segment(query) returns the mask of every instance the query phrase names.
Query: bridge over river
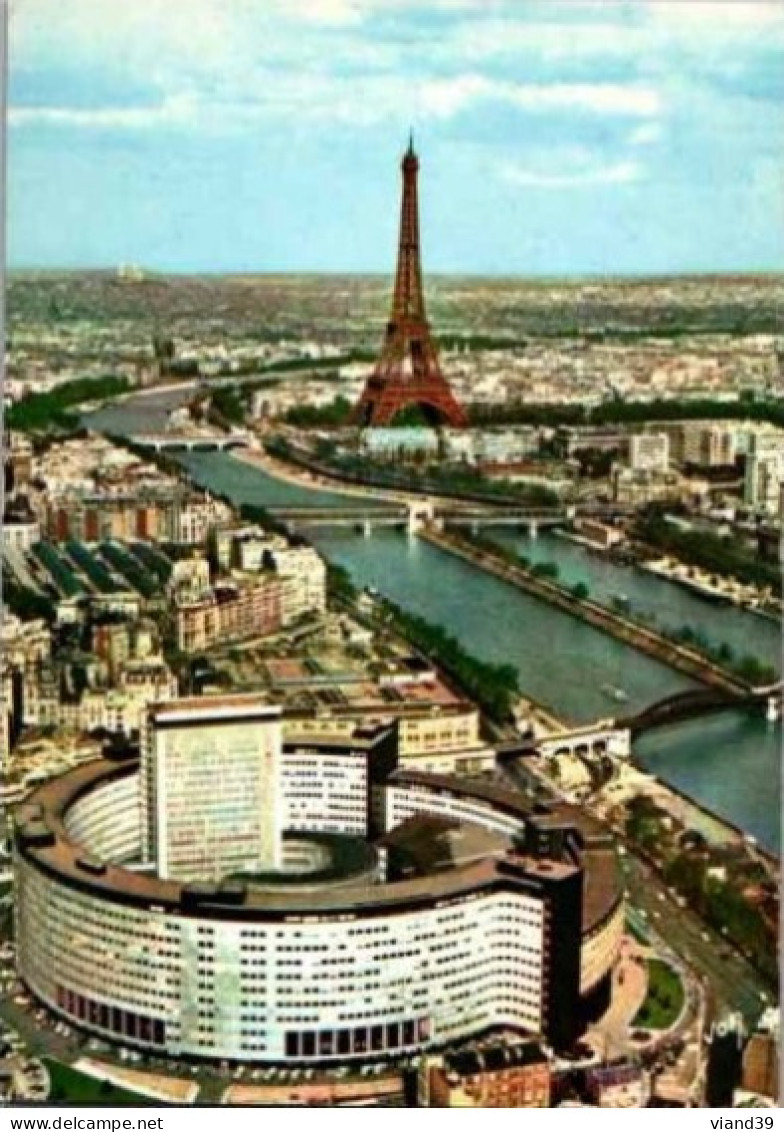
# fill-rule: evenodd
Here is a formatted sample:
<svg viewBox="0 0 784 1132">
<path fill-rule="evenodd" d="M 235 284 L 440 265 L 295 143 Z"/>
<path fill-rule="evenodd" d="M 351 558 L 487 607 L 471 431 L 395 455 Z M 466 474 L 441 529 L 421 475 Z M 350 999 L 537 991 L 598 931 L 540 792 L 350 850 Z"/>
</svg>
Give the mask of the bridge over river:
<svg viewBox="0 0 784 1132">
<path fill-rule="evenodd" d="M 517 507 L 487 507 L 443 504 L 429 505 L 417 502 L 382 504 L 374 501 L 372 509 L 359 503 L 355 505 L 320 507 L 268 505 L 268 511 L 293 528 L 300 525 L 356 528 L 369 535 L 375 527 L 397 527 L 417 531 L 430 524 L 440 527 L 447 524 L 451 527 L 460 526 L 475 529 L 489 525 L 518 527 L 535 537 L 539 530 L 561 526 L 567 521 L 566 510 Z"/>
<path fill-rule="evenodd" d="M 168 432 L 135 434 L 128 437 L 132 442 L 141 447 L 150 449 L 156 452 L 217 452 L 254 446 L 255 439 L 252 435 L 241 430 L 228 433 L 210 432 L 201 433 L 192 431 L 180 432 L 172 430 Z"/>
<path fill-rule="evenodd" d="M 745 693 L 729 691 L 714 687 L 691 689 L 671 695 L 649 706 L 634 716 L 619 720 L 616 725 L 620 728 L 628 728 L 633 736 L 661 727 L 718 712 L 765 705 L 770 718 L 778 718 L 781 713 L 782 696 L 784 680 L 761 688 L 751 688 Z"/>
</svg>

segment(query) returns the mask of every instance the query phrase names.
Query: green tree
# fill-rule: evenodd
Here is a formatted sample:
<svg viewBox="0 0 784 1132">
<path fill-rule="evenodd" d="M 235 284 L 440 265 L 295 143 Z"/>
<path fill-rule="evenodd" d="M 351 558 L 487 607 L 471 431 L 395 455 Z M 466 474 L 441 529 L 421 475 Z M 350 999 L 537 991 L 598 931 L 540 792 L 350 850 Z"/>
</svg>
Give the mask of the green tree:
<svg viewBox="0 0 784 1132">
<path fill-rule="evenodd" d="M 532 567 L 532 573 L 534 576 L 553 580 L 554 581 L 558 580 L 560 573 L 557 563 L 551 562 L 536 562 Z"/>
<path fill-rule="evenodd" d="M 103 377 L 78 379 L 60 384 L 50 391 L 31 394 L 12 405 L 6 412 L 6 427 L 24 432 L 45 431 L 54 428 L 75 428 L 76 416 L 67 411 L 87 402 L 103 401 L 117 396 L 127 391 L 132 385 L 126 376 L 107 375 Z"/>
<path fill-rule="evenodd" d="M 214 391 L 211 397 L 211 405 L 218 415 L 231 424 L 243 424 L 245 417 L 245 405 L 240 394 L 235 388 L 223 387 Z"/>
<path fill-rule="evenodd" d="M 353 410 L 351 402 L 342 395 L 338 395 L 329 403 L 322 405 L 308 405 L 294 406 L 287 411 L 284 420 L 289 424 L 303 429 L 324 427 L 331 428 L 338 427 L 348 424 Z"/>
</svg>

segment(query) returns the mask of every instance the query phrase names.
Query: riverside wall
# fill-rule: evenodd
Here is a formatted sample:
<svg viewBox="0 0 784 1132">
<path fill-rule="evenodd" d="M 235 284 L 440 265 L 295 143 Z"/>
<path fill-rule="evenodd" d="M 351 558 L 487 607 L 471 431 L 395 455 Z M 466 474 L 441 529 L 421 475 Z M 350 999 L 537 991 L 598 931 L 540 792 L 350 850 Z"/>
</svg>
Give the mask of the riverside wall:
<svg viewBox="0 0 784 1132">
<path fill-rule="evenodd" d="M 671 641 L 652 630 L 641 626 L 595 602 L 576 598 L 559 586 L 474 545 L 459 535 L 427 528 L 419 532 L 421 537 L 436 547 L 459 556 L 503 580 L 635 648 L 707 686 L 742 700 L 752 691 L 745 682 L 713 664 L 700 654 Z"/>
</svg>

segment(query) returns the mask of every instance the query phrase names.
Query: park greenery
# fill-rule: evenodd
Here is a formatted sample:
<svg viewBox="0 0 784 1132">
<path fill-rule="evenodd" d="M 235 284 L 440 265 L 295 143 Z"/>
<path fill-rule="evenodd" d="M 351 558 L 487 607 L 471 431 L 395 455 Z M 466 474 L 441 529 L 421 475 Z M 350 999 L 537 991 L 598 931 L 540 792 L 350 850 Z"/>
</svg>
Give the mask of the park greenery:
<svg viewBox="0 0 784 1132">
<path fill-rule="evenodd" d="M 466 651 L 457 639 L 440 626 L 405 610 L 387 599 L 381 599 L 385 619 L 416 648 L 447 673 L 482 710 L 496 723 L 507 723 L 513 716 L 514 706 L 520 693 L 518 671 L 510 664 L 494 664 L 482 661 Z"/>
<path fill-rule="evenodd" d="M 231 425 L 241 425 L 245 418 L 245 405 L 241 395 L 236 388 L 228 387 L 221 387 L 212 392 L 210 402 L 212 410 L 222 422 L 224 421 Z"/>
<path fill-rule="evenodd" d="M 752 686 L 763 686 L 773 683 L 776 678 L 776 669 L 771 665 L 763 662 L 753 655 L 747 654 L 738 657 L 729 645 L 724 643 L 718 646 L 713 645 L 701 631 L 685 624 L 674 629 L 664 628 L 658 629 L 661 634 L 675 643 L 692 649 L 699 652 L 718 666 L 735 674 Z"/>
<path fill-rule="evenodd" d="M 357 362 L 368 362 L 373 360 L 375 355 L 371 352 L 357 348 L 335 356 L 314 358 L 306 357 L 281 358 L 270 362 L 264 362 L 257 358 L 249 358 L 233 363 L 230 369 L 226 366 L 221 372 L 235 378 L 258 377 L 257 381 L 242 381 L 245 390 L 268 387 L 275 384 L 288 374 L 301 374 L 304 381 L 330 381 L 338 378 L 341 367 Z M 280 335 L 275 333 L 255 332 L 251 336 L 258 341 L 270 342 L 279 345 Z"/>
<path fill-rule="evenodd" d="M 375 460 L 368 456 L 343 451 L 338 453 L 329 443 L 319 445 L 317 457 L 292 446 L 284 437 L 271 437 L 264 443 L 269 453 L 281 459 L 295 462 L 314 472 L 349 482 L 420 494 L 432 494 L 490 503 L 547 508 L 557 506 L 559 502 L 557 494 L 543 485 L 491 479 L 486 477 L 478 470 L 466 464 L 445 464 L 437 462 L 419 466 Z"/>
<path fill-rule="evenodd" d="M 468 405 L 471 423 L 478 426 L 495 425 L 524 425 L 546 427 L 569 426 L 577 427 L 632 424 L 710 419 L 765 421 L 784 428 L 784 402 L 780 399 L 742 396 L 736 401 L 715 400 L 710 398 L 678 399 L 657 399 L 649 401 L 628 401 L 618 398 L 609 399 L 597 405 L 578 403 L 533 403 L 522 400 L 495 404 Z"/>
<path fill-rule="evenodd" d="M 257 524 L 265 530 L 281 534 L 287 534 L 287 529 L 284 523 L 263 506 L 251 503 L 241 503 L 239 507 L 239 513 L 241 518 L 248 523 Z M 228 496 L 222 496 L 218 494 L 216 498 L 221 498 L 231 506 L 237 506 Z M 295 543 L 299 540 L 293 536 L 289 536 L 291 541 Z"/>
<path fill-rule="evenodd" d="M 365 362 L 372 361 L 375 355 L 371 352 L 365 350 L 357 349 L 344 354 L 314 359 L 309 357 L 292 358 L 275 361 L 258 368 L 260 372 L 269 373 L 278 373 L 295 372 L 303 370 L 323 369 L 334 370 L 338 369 L 342 366 L 356 362 Z"/>
<path fill-rule="evenodd" d="M 349 422 L 353 407 L 350 401 L 343 396 L 337 396 L 331 401 L 321 405 L 309 404 L 294 406 L 288 409 L 284 416 L 285 422 L 292 426 L 305 429 L 314 428 L 335 428 L 346 426 Z"/>
<path fill-rule="evenodd" d="M 687 624 L 675 627 L 658 624 L 656 614 L 649 610 L 634 609 L 627 600 L 615 597 L 610 601 L 610 606 L 617 614 L 646 628 L 651 629 L 676 644 L 700 653 L 714 664 L 739 677 L 752 686 L 762 686 L 773 683 L 776 678 L 776 671 L 774 667 L 751 654 L 738 655 L 728 643 L 714 644 L 703 631 Z"/>
<path fill-rule="evenodd" d="M 653 799 L 643 795 L 632 799 L 627 808 L 625 831 L 628 840 L 650 858 L 661 872 L 666 883 L 680 893 L 697 913 L 745 955 L 764 978 L 775 984 L 778 978 L 777 945 L 774 915 L 766 915 L 764 905 L 754 898 L 753 891 L 763 889 L 766 882 L 763 866 L 749 862 L 740 848 L 732 859 L 708 845 L 703 838 L 692 831 L 679 832 Z"/>
<path fill-rule="evenodd" d="M 50 1078 L 50 1090 L 49 1101 L 53 1104 L 125 1106 L 149 1106 L 162 1104 L 163 1102 L 98 1079 L 51 1058 L 45 1057 L 43 1061 Z"/>
<path fill-rule="evenodd" d="M 773 925 L 760 906 L 746 896 L 740 884 L 730 876 L 725 879 L 710 872 L 710 858 L 703 854 L 679 854 L 665 868 L 665 879 L 683 895 L 694 909 L 713 927 L 737 946 L 763 975 L 772 982 L 777 982 L 778 975 L 776 934 Z"/>
<path fill-rule="evenodd" d="M 709 419 L 767 422 L 784 428 L 784 401 L 775 398 L 742 396 L 735 401 L 715 400 L 711 398 L 635 400 L 612 398 L 598 404 L 533 402 L 512 400 L 497 404 L 477 403 L 467 405 L 470 422 L 473 426 L 524 425 L 538 427 L 632 425 L 656 422 L 672 422 Z M 325 405 L 292 407 L 285 415 L 286 423 L 305 428 L 333 428 L 348 425 L 352 407 L 345 397 L 338 396 Z M 401 413 L 395 420 L 394 425 L 407 426 L 423 423 L 419 415 L 407 417 Z M 608 461 L 607 453 L 597 452 L 593 460 L 602 466 Z M 290 368 L 302 368 L 300 359 Z M 593 473 L 599 475 L 600 468 Z"/>
<path fill-rule="evenodd" d="M 303 429 L 334 429 L 346 427 L 351 423 L 354 406 L 344 395 L 336 395 L 331 401 L 321 404 L 308 404 L 293 406 L 286 411 L 283 417 L 286 424 Z M 432 427 L 432 422 L 418 405 L 411 405 L 403 409 L 394 419 L 393 426 L 403 428 Z"/>
<path fill-rule="evenodd" d="M 671 965 L 657 958 L 652 958 L 647 961 L 648 986 L 645 999 L 632 1023 L 633 1028 L 651 1030 L 667 1030 L 678 1020 L 685 1002 L 685 993 L 681 978 Z"/>
<path fill-rule="evenodd" d="M 326 562 L 327 574 L 327 584 L 330 595 L 340 602 L 353 604 L 357 599 L 359 595 L 350 573 L 346 568 L 327 558 Z"/>
<path fill-rule="evenodd" d="M 5 423 L 7 428 L 24 432 L 41 432 L 53 429 L 69 429 L 74 427 L 77 418 L 73 410 L 84 404 L 108 400 L 128 391 L 132 385 L 126 376 L 107 375 L 99 378 L 83 378 L 63 383 L 46 392 L 32 393 L 13 404 L 6 410 Z"/>
<path fill-rule="evenodd" d="M 715 575 L 731 576 L 746 584 L 778 589 L 781 584 L 781 572 L 777 564 L 761 560 L 753 551 L 735 540 L 723 537 L 711 531 L 685 530 L 668 521 L 659 505 L 649 505 L 635 520 L 633 536 L 636 540 Z"/>
</svg>

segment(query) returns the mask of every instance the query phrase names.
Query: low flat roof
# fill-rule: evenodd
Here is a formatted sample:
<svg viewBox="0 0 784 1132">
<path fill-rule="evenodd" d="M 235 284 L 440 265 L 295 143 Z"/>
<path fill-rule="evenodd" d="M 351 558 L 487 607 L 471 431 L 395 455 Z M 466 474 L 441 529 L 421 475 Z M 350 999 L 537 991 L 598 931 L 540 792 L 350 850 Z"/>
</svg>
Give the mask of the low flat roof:
<svg viewBox="0 0 784 1132">
<path fill-rule="evenodd" d="M 379 845 L 388 851 L 391 878 L 431 875 L 474 861 L 491 857 L 501 857 L 512 851 L 513 847 L 509 836 L 489 830 L 479 824 L 427 814 L 416 814 L 390 831 L 379 841 Z"/>
</svg>

